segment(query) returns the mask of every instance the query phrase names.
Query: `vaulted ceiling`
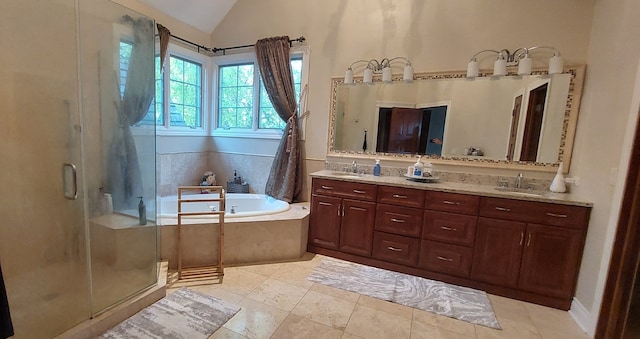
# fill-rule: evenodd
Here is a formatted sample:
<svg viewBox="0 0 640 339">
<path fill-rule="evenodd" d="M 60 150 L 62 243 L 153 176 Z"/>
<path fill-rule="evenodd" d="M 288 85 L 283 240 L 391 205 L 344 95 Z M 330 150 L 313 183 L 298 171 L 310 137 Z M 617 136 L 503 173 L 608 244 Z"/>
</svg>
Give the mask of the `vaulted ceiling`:
<svg viewBox="0 0 640 339">
<path fill-rule="evenodd" d="M 176 19 L 192 26 L 206 33 L 211 33 L 233 6 L 237 0 L 182 0 L 178 1 L 174 0 L 136 0 L 148 6 L 156 9 Z"/>
</svg>

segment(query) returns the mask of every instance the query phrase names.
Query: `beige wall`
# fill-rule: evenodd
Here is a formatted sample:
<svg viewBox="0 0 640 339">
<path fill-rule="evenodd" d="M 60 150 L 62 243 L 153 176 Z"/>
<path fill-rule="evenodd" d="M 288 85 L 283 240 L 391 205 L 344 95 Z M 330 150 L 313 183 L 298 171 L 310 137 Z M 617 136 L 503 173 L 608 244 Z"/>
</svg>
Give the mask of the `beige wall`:
<svg viewBox="0 0 640 339">
<path fill-rule="evenodd" d="M 212 46 L 227 46 L 253 43 L 258 39 L 269 36 L 288 35 L 293 38 L 304 34 L 310 47 L 309 104 L 311 115 L 306 123 L 307 131 L 306 149 L 308 158 L 324 159 L 326 152 L 330 81 L 331 76 L 342 75 L 349 64 L 360 59 L 405 56 L 412 60 L 415 71 L 464 70 L 469 59 L 477 51 L 489 48 L 505 48 L 514 49 L 521 46 L 548 45 L 559 47 L 567 63 L 585 63 L 587 53 L 592 14 L 592 1 L 575 0 L 565 1 L 461 1 L 392 1 L 346 0 L 308 1 L 276 0 L 262 1 L 239 0 L 212 34 Z M 480 65 L 489 68 L 490 63 Z"/>
</svg>

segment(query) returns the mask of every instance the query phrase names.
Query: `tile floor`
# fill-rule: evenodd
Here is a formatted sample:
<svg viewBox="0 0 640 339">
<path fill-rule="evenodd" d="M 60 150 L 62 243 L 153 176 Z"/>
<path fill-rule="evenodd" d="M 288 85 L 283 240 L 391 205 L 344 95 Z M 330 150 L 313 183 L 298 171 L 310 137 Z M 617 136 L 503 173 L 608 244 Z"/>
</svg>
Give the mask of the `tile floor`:
<svg viewBox="0 0 640 339">
<path fill-rule="evenodd" d="M 578 326 L 567 312 L 493 295 L 488 296 L 503 330 L 496 330 L 369 297 L 355 293 L 329 287 L 307 281 L 306 277 L 321 260 L 323 256 L 307 253 L 301 260 L 292 262 L 249 265 L 225 268 L 225 275 L 221 284 L 189 284 L 192 289 L 215 296 L 227 302 L 240 305 L 243 309 L 209 338 L 306 338 L 341 338 L 345 339 L 366 338 L 425 338 L 436 339 L 499 338 L 584 339 L 589 338 Z M 167 293 L 171 293 L 177 288 L 186 284 L 169 285 Z"/>
</svg>

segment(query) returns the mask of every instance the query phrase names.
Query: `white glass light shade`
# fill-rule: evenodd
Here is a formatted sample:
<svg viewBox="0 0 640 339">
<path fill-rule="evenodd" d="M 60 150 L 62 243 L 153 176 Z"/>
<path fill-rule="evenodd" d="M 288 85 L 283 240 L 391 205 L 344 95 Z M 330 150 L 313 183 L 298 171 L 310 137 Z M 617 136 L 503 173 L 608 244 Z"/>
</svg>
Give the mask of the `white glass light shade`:
<svg viewBox="0 0 640 339">
<path fill-rule="evenodd" d="M 351 68 L 350 68 L 345 72 L 345 76 L 344 83 L 347 84 L 352 84 L 353 82 L 353 72 Z"/>
<path fill-rule="evenodd" d="M 529 75 L 531 74 L 532 66 L 532 60 L 528 55 L 521 59 L 520 59 L 518 67 L 518 74 L 521 75 Z"/>
<path fill-rule="evenodd" d="M 558 55 L 555 55 L 550 59 L 549 64 L 549 69 L 548 73 L 551 74 L 559 74 L 563 72 L 563 61 L 562 57 Z"/>
<path fill-rule="evenodd" d="M 382 81 L 385 82 L 391 82 L 392 78 L 392 71 L 391 67 L 387 66 L 388 67 L 384 67 L 382 71 Z"/>
<path fill-rule="evenodd" d="M 477 61 L 476 60 L 472 60 L 468 63 L 467 68 L 467 78 L 474 78 L 478 76 L 479 74 L 479 66 Z"/>
<path fill-rule="evenodd" d="M 498 58 L 494 63 L 494 70 L 493 75 L 496 76 L 502 76 L 506 75 L 506 60 L 502 58 Z"/>
<path fill-rule="evenodd" d="M 366 83 L 372 83 L 373 73 L 374 72 L 370 69 L 368 68 L 364 70 L 363 78 L 363 82 Z"/>
<path fill-rule="evenodd" d="M 407 64 L 404 68 L 403 75 L 403 79 L 405 82 L 409 82 L 413 81 L 413 69 L 411 65 Z"/>
</svg>

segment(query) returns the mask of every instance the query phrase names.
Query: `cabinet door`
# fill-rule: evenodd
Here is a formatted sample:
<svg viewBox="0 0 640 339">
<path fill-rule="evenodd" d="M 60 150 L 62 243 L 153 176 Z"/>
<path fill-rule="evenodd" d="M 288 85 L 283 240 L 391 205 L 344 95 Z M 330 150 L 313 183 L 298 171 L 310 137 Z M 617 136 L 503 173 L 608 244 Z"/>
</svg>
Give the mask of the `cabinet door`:
<svg viewBox="0 0 640 339">
<path fill-rule="evenodd" d="M 340 250 L 351 253 L 370 257 L 372 248 L 373 230 L 375 218 L 375 203 L 344 199 L 342 202 L 342 220 L 340 230 Z"/>
<path fill-rule="evenodd" d="M 520 288 L 533 292 L 551 296 L 570 298 L 573 294 L 580 257 L 582 232 L 578 230 L 532 224 L 528 224 L 519 282 Z"/>
<path fill-rule="evenodd" d="M 515 287 L 518 283 L 518 277 L 522 254 L 522 248 L 526 224 L 521 222 L 484 218 L 479 218 L 476 236 L 476 241 L 474 249 L 471 277 L 478 280 L 503 286 Z"/>
<path fill-rule="evenodd" d="M 341 203 L 342 199 L 313 194 L 312 198 L 309 235 L 309 243 L 316 246 L 332 249 L 338 249 L 340 232 L 341 210 Z"/>
</svg>

